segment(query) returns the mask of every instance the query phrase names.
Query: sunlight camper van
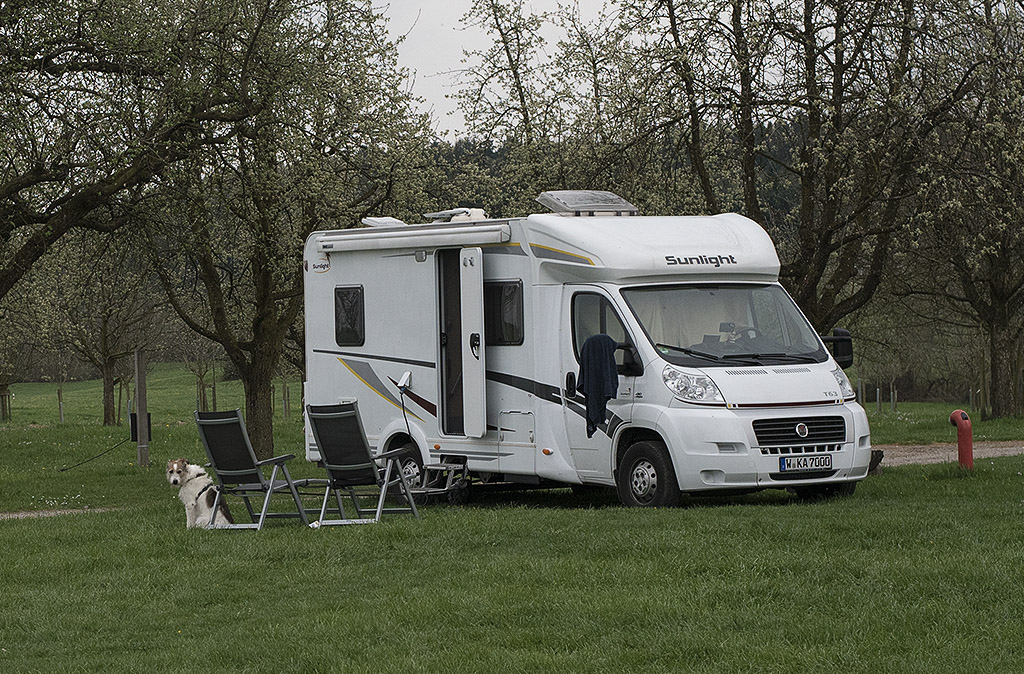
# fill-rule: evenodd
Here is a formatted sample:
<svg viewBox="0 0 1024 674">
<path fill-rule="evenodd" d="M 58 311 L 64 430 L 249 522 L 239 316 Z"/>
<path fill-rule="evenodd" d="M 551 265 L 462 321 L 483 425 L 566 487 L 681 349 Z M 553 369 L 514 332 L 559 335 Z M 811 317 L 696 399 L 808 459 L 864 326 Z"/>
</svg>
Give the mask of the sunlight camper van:
<svg viewBox="0 0 1024 674">
<path fill-rule="evenodd" d="M 779 261 L 771 239 L 758 224 L 740 215 L 641 217 L 629 203 L 608 192 L 546 192 L 537 200 L 553 212 L 508 219 L 485 219 L 482 213 L 463 209 L 435 214 L 431 224 L 408 225 L 392 218 L 367 218 L 367 228 L 314 232 L 305 243 L 306 403 L 326 404 L 357 397 L 367 437 L 378 452 L 407 446 L 406 473 L 417 479 L 420 466 L 440 460 L 464 462 L 474 481 L 613 486 L 627 506 L 656 506 L 677 503 L 681 493 L 736 492 L 786 487 L 805 494 L 848 494 L 867 473 L 871 451 L 868 422 L 842 369 L 853 361 L 848 332 L 821 339 L 778 281 Z M 603 382 L 615 397 L 592 396 L 592 426 L 588 434 L 588 405 L 580 389 L 581 357 L 589 336 L 609 335 L 615 365 Z M 307 459 L 319 458 L 307 425 Z"/>
</svg>

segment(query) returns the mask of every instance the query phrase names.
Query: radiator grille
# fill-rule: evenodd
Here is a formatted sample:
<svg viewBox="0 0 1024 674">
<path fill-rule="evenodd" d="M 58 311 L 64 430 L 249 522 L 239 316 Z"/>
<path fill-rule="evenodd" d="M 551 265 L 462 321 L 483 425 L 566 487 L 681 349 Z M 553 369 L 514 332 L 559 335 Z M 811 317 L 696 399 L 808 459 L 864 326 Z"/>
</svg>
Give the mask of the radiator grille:
<svg viewBox="0 0 1024 674">
<path fill-rule="evenodd" d="M 839 416 L 825 417 L 766 419 L 754 420 L 753 428 L 759 447 L 785 447 L 789 448 L 827 445 L 845 442 L 846 438 L 845 420 Z M 797 431 L 797 427 L 802 424 L 807 426 L 807 435 L 802 437 Z"/>
<path fill-rule="evenodd" d="M 786 455 L 809 454 L 833 452 L 841 451 L 843 445 L 841 444 L 828 444 L 772 447 L 760 447 L 761 455 Z"/>
</svg>

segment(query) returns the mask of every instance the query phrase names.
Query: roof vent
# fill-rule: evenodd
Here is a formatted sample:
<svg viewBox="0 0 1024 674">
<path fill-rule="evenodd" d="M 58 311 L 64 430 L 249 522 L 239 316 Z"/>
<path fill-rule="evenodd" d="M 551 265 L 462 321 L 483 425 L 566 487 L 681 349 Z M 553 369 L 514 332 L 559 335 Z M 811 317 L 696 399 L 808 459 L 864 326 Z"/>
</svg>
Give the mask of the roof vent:
<svg viewBox="0 0 1024 674">
<path fill-rule="evenodd" d="M 585 215 L 608 215 L 623 216 L 636 215 L 639 209 L 614 193 L 603 191 L 581 190 L 561 190 L 559 191 L 546 191 L 537 197 L 536 201 L 545 206 L 555 213 L 580 216 Z"/>
</svg>

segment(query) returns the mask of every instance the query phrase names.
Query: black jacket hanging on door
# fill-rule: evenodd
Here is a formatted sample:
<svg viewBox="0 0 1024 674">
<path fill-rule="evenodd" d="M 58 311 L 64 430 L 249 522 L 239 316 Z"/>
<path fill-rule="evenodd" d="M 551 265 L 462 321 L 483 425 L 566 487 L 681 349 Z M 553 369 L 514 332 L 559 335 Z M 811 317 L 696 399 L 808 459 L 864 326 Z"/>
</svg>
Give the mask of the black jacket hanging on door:
<svg viewBox="0 0 1024 674">
<path fill-rule="evenodd" d="M 615 398 L 617 394 L 618 376 L 615 359 L 616 341 L 607 334 L 597 334 L 587 338 L 582 347 L 580 355 L 581 364 L 578 379 L 578 388 L 586 398 L 586 412 L 587 438 L 592 437 L 599 425 L 605 422 L 607 400 Z"/>
</svg>

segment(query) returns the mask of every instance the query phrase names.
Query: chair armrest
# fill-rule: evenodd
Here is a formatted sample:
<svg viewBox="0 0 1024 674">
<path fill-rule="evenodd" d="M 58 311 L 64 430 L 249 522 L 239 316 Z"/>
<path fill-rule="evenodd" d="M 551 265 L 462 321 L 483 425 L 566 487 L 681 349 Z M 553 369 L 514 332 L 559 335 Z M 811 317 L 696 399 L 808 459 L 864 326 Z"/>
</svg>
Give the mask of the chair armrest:
<svg viewBox="0 0 1024 674">
<path fill-rule="evenodd" d="M 406 450 L 403 446 L 380 454 L 374 455 L 375 460 L 392 458 L 393 457 L 406 452 Z"/>
<path fill-rule="evenodd" d="M 293 480 L 293 484 L 297 487 L 322 487 L 329 484 L 329 480 L 322 478 L 302 478 L 297 480 Z"/>
<path fill-rule="evenodd" d="M 269 464 L 279 463 L 282 464 L 287 461 L 296 457 L 294 454 L 287 454 L 256 462 L 256 466 L 261 466 Z"/>
</svg>

